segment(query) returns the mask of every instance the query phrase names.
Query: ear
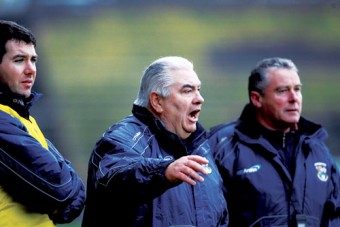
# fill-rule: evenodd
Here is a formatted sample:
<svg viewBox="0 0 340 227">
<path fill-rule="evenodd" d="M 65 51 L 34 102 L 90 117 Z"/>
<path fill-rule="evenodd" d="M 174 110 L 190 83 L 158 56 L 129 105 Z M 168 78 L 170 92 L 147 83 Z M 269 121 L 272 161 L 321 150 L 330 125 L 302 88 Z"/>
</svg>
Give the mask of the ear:
<svg viewBox="0 0 340 227">
<path fill-rule="evenodd" d="M 150 105 L 153 110 L 158 114 L 162 113 L 163 112 L 162 103 L 162 97 L 155 92 L 152 92 L 150 95 L 149 100 L 150 98 Z"/>
<path fill-rule="evenodd" d="M 255 91 L 251 91 L 250 95 L 250 99 L 252 103 L 255 107 L 260 108 L 262 105 L 262 97 L 259 92 Z"/>
</svg>

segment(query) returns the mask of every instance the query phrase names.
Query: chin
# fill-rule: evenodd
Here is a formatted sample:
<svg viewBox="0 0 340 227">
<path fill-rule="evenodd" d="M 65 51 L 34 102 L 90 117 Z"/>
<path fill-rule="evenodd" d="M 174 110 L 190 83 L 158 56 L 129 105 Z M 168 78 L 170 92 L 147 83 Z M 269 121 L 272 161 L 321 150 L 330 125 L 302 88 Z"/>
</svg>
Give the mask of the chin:
<svg viewBox="0 0 340 227">
<path fill-rule="evenodd" d="M 26 97 L 24 98 L 28 98 L 31 94 L 33 92 L 29 91 L 26 91 L 28 92 L 24 92 L 23 95 Z"/>
<path fill-rule="evenodd" d="M 188 133 L 192 133 L 196 131 L 196 127 L 192 127 L 194 128 L 190 128 L 188 131 Z"/>
</svg>

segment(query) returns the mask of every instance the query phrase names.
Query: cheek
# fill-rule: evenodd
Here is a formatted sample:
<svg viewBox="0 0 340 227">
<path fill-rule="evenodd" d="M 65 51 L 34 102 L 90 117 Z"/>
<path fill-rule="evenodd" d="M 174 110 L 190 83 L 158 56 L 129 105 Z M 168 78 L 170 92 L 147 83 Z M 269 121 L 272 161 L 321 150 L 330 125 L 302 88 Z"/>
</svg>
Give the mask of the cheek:
<svg viewBox="0 0 340 227">
<path fill-rule="evenodd" d="M 170 112 L 175 116 L 181 116 L 186 114 L 187 113 L 190 106 L 190 102 L 187 98 L 182 96 L 176 95 L 177 96 L 173 96 L 168 99 L 166 104 L 169 114 Z"/>
<path fill-rule="evenodd" d="M 185 114 L 186 111 L 185 111 L 183 106 L 179 105 L 174 105 L 174 108 L 172 110 L 172 118 L 179 123 L 181 120 L 182 119 L 184 118 Z"/>
<path fill-rule="evenodd" d="M 180 116 L 183 111 L 182 107 L 183 108 L 180 104 L 181 103 L 172 102 L 170 103 L 168 103 L 163 110 L 164 110 L 164 114 L 165 113 L 169 116 L 167 117 L 174 118 L 178 118 L 178 116 Z"/>
<path fill-rule="evenodd" d="M 172 104 L 172 108 L 176 110 L 177 111 L 181 112 L 185 111 L 188 107 L 188 105 L 186 101 L 182 99 L 178 98 L 175 100 L 173 100 Z"/>
<path fill-rule="evenodd" d="M 288 98 L 284 97 L 280 97 L 271 101 L 273 102 L 271 103 L 274 108 L 279 109 L 284 108 L 289 102 Z"/>
<path fill-rule="evenodd" d="M 284 102 L 273 102 L 271 103 L 267 103 L 267 104 L 264 109 L 265 114 L 269 116 L 276 116 L 281 115 L 281 114 L 283 111 L 285 107 L 285 106 Z"/>
<path fill-rule="evenodd" d="M 13 83 L 14 79 L 11 77 L 7 75 L 9 74 L 5 74 L 1 76 L 0 81 L 8 85 L 14 84 Z"/>
</svg>

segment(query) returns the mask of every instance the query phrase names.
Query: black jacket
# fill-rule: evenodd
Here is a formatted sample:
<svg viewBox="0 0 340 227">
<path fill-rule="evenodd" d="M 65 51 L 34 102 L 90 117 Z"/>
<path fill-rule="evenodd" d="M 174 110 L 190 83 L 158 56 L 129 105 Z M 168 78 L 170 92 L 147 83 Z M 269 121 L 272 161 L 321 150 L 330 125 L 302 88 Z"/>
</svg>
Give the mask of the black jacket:
<svg viewBox="0 0 340 227">
<path fill-rule="evenodd" d="M 270 132 L 264 129 L 258 124 L 252 107 L 247 105 L 238 121 L 218 126 L 211 130 L 209 140 L 219 169 L 223 178 L 230 217 L 230 226 L 295 226 L 297 222 L 305 222 L 307 226 L 339 226 L 340 202 L 340 178 L 339 171 L 328 149 L 324 143 L 327 133 L 321 126 L 301 118 L 298 124 L 298 130 L 295 135 L 290 135 L 295 141 L 293 146 L 287 142 L 287 136 L 282 133 Z M 287 146 L 292 153 L 291 163 L 282 153 L 287 151 Z"/>
<path fill-rule="evenodd" d="M 45 139 L 34 119 L 29 113 L 30 106 L 41 96 L 33 92 L 31 96 L 27 99 L 20 95 L 14 94 L 4 88 L 0 88 L 0 186 L 16 201 L 24 205 L 28 212 L 48 214 L 54 223 L 65 223 L 70 222 L 80 215 L 84 206 L 85 196 L 85 186 L 80 178 L 72 167 L 70 162 L 61 155 L 51 142 Z"/>
<path fill-rule="evenodd" d="M 115 226 L 119 224 L 126 226 L 168 227 L 172 225 L 185 225 L 206 227 L 211 226 L 227 226 L 227 212 L 226 203 L 223 197 L 221 178 L 213 161 L 207 141 L 205 131 L 198 123 L 196 131 L 185 141 L 165 129 L 160 121 L 156 120 L 147 109 L 134 105 L 132 114 L 108 129 L 96 144 L 89 162 L 87 201 L 84 214 L 83 226 Z M 192 186 L 186 183 L 170 184 L 165 177 L 165 168 L 177 158 L 191 154 L 195 154 L 203 156 L 210 160 L 212 173 L 204 177 L 204 182 Z"/>
</svg>

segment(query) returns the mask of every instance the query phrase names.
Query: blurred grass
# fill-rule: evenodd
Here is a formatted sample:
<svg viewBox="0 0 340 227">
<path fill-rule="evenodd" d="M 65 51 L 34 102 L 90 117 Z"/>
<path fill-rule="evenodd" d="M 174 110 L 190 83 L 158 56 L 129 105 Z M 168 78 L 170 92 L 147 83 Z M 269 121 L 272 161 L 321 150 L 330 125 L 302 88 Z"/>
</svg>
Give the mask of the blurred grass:
<svg viewBox="0 0 340 227">
<path fill-rule="evenodd" d="M 38 53 L 43 53 L 45 70 L 46 75 L 41 75 L 51 88 L 48 92 L 48 99 L 54 98 L 55 107 L 62 132 L 60 136 L 66 145 L 61 149 L 62 153 L 68 152 L 67 155 L 81 175 L 86 181 L 87 162 L 95 142 L 110 125 L 131 113 L 131 107 L 137 93 L 140 77 L 145 67 L 158 57 L 169 55 L 180 55 L 193 61 L 198 75 L 203 82 L 202 91 L 205 101 L 200 118 L 201 123 L 208 129 L 214 125 L 237 118 L 247 99 L 247 78 L 251 68 L 243 66 L 243 62 L 239 62 L 238 69 L 222 70 L 216 67 L 211 55 L 213 49 L 238 46 L 248 43 L 266 45 L 266 40 L 280 44 L 290 40 L 298 40 L 321 49 L 328 48 L 340 50 L 340 18 L 339 9 L 326 6 L 317 8 L 300 7 L 288 8 L 283 7 L 273 8 L 260 7 L 244 8 L 212 8 L 207 9 L 171 7 L 163 8 L 159 7 L 140 9 L 99 9 L 91 14 L 81 17 L 63 17 L 40 26 L 37 34 L 39 38 Z M 337 100 L 340 94 L 338 68 L 326 68 L 320 65 L 305 65 L 300 72 L 304 88 L 304 113 L 317 119 L 324 120 L 322 116 L 326 111 L 339 114 L 340 108 Z M 66 226 L 80 226 L 79 221 Z"/>
<path fill-rule="evenodd" d="M 242 68 L 242 61 L 238 71 L 222 71 L 213 66 L 210 53 L 212 47 L 237 45 L 265 39 L 278 43 L 293 39 L 303 39 L 303 42 L 316 44 L 322 48 L 330 45 L 334 48 L 340 48 L 340 30 L 335 28 L 340 24 L 340 18 L 336 12 L 323 10 L 303 10 L 290 10 L 287 17 L 287 9 L 240 9 L 188 10 L 177 8 L 164 9 L 160 8 L 141 10 L 117 10 L 113 9 L 101 10 L 86 17 L 74 18 L 62 18 L 46 26 L 41 26 L 38 35 L 40 39 L 39 52 L 45 53 L 44 63 L 48 70 L 44 80 L 53 86 L 60 115 L 69 145 L 78 149 L 73 152 L 87 158 L 96 140 L 107 127 L 130 113 L 132 103 L 137 93 L 140 76 L 147 65 L 158 57 L 168 55 L 181 55 L 193 61 L 197 72 L 203 83 L 202 92 L 206 100 L 200 119 L 204 126 L 208 128 L 224 121 L 237 117 L 247 99 L 246 89 L 247 77 L 251 68 Z M 339 72 L 335 70 L 325 73 L 324 69 L 310 66 L 310 72 L 300 72 L 304 84 L 305 110 L 312 112 L 324 111 L 323 106 L 339 111 L 338 105 L 332 104 L 339 95 L 338 83 L 328 82 L 338 78 Z"/>
</svg>

